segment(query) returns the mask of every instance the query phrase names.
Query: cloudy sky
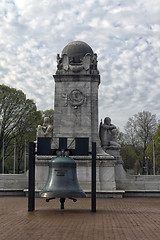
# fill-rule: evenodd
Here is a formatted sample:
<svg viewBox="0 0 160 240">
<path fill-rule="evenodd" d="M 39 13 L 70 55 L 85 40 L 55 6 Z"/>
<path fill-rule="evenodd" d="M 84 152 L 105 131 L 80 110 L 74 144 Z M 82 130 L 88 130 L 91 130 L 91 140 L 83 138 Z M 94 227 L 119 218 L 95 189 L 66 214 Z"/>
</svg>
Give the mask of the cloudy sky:
<svg viewBox="0 0 160 240">
<path fill-rule="evenodd" d="M 99 118 L 103 118 L 107 116 L 111 117 L 113 123 L 123 131 L 123 126 L 127 123 L 128 118 L 139 112 L 145 110 L 157 115 L 157 119 L 160 119 L 160 0 L 88 0 L 86 1 L 78 0 L 2 0 L 0 2 L 0 84 L 4 84 L 21 90 L 26 94 L 27 98 L 33 99 L 39 110 L 44 110 L 53 108 L 54 100 L 54 80 L 52 76 L 56 70 L 56 55 L 70 42 L 76 40 L 80 40 L 89 44 L 93 50 L 98 56 L 98 67 L 101 77 L 101 82 L 99 90 Z"/>
</svg>

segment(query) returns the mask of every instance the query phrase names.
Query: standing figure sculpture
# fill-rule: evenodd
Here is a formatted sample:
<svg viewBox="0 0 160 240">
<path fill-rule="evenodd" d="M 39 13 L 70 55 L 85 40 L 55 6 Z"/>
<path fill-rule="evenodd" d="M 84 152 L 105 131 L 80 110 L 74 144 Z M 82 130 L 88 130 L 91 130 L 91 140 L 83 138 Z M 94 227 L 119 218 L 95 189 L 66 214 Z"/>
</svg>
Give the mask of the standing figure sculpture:
<svg viewBox="0 0 160 240">
<path fill-rule="evenodd" d="M 53 133 L 53 126 L 51 125 L 49 117 L 44 117 L 44 121 L 42 126 L 40 125 L 38 125 L 37 132 L 37 138 L 40 137 L 52 137 Z"/>
<path fill-rule="evenodd" d="M 117 150 L 121 148 L 121 147 L 117 142 L 117 129 L 115 125 L 111 124 L 111 119 L 108 117 L 107 116 L 104 120 L 104 122 L 103 124 L 101 120 L 100 127 L 100 129 L 99 134 L 101 142 L 101 146 L 105 152 L 108 149 L 113 149 Z"/>
</svg>

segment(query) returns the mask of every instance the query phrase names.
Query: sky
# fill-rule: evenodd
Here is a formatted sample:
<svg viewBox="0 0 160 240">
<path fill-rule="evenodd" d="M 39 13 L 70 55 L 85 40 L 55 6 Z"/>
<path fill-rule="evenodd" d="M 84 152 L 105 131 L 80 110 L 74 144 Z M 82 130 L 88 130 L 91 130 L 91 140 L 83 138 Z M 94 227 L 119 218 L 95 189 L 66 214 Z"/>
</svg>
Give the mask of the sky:
<svg viewBox="0 0 160 240">
<path fill-rule="evenodd" d="M 62 50 L 69 42 L 78 40 L 86 42 L 98 56 L 98 67 L 101 78 L 101 82 L 99 88 L 99 120 L 109 116 L 113 123 L 122 131 L 128 119 L 139 112 L 148 111 L 157 116 L 157 120 L 160 119 L 160 0 L 89 0 L 85 1 L 77 0 L 72 1 L 64 0 L 0 0 L 0 83 L 23 91 L 28 99 L 33 99 L 38 109 L 43 110 L 54 108 L 54 88 L 55 86 L 53 76 L 56 71 L 56 57 L 57 53 L 61 54 Z"/>
</svg>

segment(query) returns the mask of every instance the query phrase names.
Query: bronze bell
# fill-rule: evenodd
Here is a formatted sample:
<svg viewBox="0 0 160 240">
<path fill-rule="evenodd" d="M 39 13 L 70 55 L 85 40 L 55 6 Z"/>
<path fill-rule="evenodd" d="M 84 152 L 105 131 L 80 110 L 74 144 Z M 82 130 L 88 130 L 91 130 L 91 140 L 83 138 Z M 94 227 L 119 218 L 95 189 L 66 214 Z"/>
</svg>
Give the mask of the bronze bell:
<svg viewBox="0 0 160 240">
<path fill-rule="evenodd" d="M 68 156 L 64 156 L 63 152 L 62 151 L 62 155 L 58 157 L 53 158 L 49 163 L 49 170 L 48 179 L 45 186 L 44 187 L 41 191 L 40 194 L 41 197 L 45 197 L 47 202 L 52 199 L 59 198 L 60 198 L 61 205 L 61 209 L 64 209 L 64 203 L 66 198 L 72 199 L 74 202 L 77 201 L 76 198 L 82 198 L 86 197 L 85 193 L 83 191 L 80 187 L 78 181 L 76 171 L 76 163 L 73 159 Z"/>
</svg>

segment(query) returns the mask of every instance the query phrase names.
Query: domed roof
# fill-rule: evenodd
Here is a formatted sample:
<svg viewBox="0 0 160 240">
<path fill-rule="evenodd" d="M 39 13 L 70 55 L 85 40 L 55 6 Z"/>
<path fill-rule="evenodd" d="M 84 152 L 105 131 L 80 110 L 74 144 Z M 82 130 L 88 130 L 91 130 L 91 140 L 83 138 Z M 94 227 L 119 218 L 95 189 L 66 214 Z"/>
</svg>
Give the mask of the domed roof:
<svg viewBox="0 0 160 240">
<path fill-rule="evenodd" d="M 89 54 L 93 55 L 93 51 L 89 45 L 84 42 L 80 41 L 74 41 L 72 42 L 71 42 L 65 46 L 62 52 L 62 56 L 63 54 L 67 54 L 68 57 L 73 58 L 77 58 L 82 59 L 87 53 L 91 53 Z"/>
</svg>

